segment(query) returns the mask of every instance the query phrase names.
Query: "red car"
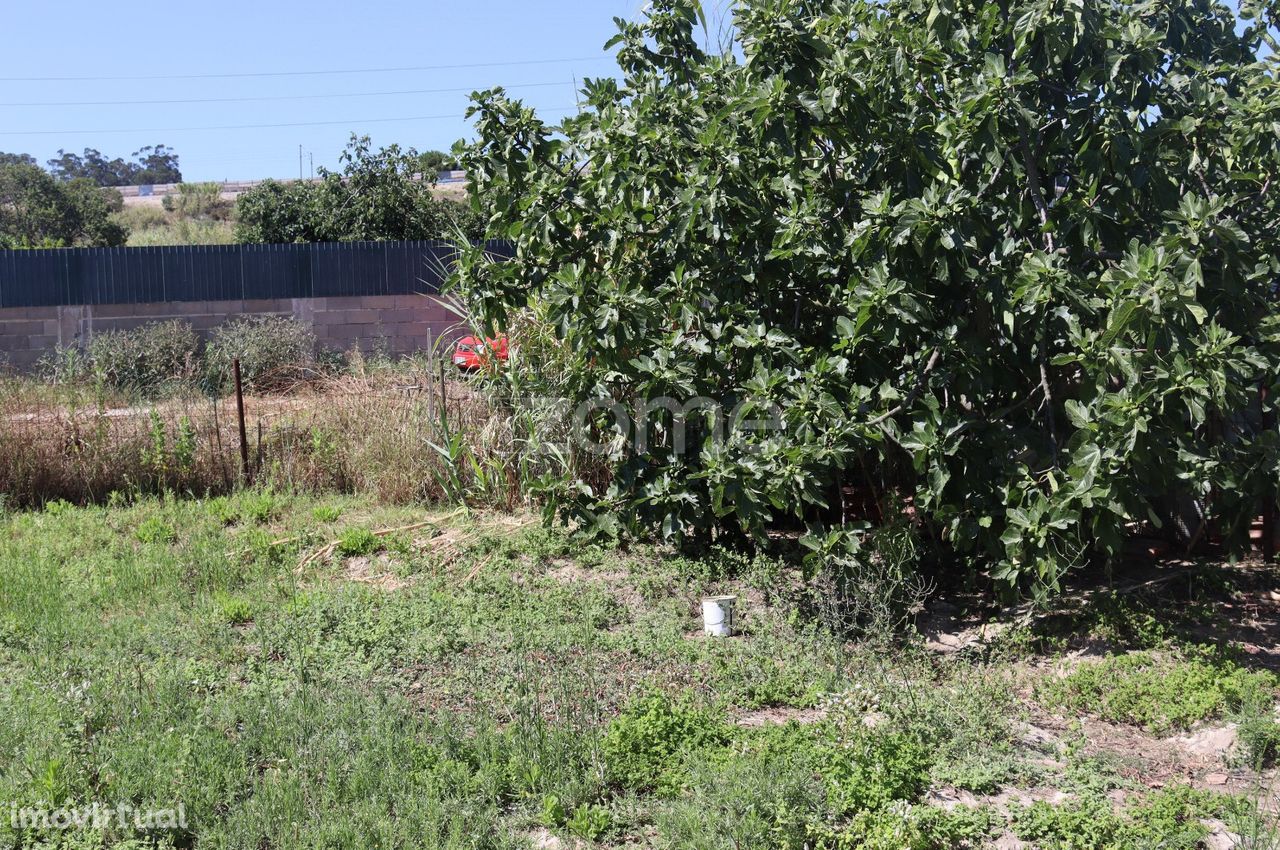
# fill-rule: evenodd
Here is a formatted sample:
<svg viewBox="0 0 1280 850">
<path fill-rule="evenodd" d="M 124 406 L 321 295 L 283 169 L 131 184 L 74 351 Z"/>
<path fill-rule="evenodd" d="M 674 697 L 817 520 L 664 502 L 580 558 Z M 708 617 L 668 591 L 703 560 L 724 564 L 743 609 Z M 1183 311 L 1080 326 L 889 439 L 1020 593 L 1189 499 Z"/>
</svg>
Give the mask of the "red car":
<svg viewBox="0 0 1280 850">
<path fill-rule="evenodd" d="M 482 369 L 491 361 L 503 362 L 507 361 L 509 347 L 507 338 L 503 335 L 495 339 L 482 340 L 473 336 L 465 336 L 456 343 L 452 359 L 455 366 L 464 371 L 472 371 Z"/>
</svg>

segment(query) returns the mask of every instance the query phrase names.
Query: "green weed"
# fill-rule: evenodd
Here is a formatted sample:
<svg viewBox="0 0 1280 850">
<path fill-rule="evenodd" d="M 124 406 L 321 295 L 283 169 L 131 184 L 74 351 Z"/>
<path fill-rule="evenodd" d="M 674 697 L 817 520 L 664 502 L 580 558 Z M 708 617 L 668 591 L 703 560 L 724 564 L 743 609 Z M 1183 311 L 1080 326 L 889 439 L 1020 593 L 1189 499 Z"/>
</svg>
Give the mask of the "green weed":
<svg viewBox="0 0 1280 850">
<path fill-rule="evenodd" d="M 1063 678 L 1044 680 L 1036 693 L 1045 702 L 1075 711 L 1092 713 L 1111 721 L 1137 725 L 1157 733 L 1188 729 L 1196 722 L 1216 718 L 1249 706 L 1274 704 L 1277 678 L 1269 672 L 1250 672 L 1225 661 L 1175 657 L 1144 652 L 1119 656 L 1110 656 L 1097 663 L 1083 664 Z"/>
<path fill-rule="evenodd" d="M 177 532 L 171 524 L 158 517 L 151 516 L 145 519 L 139 524 L 135 531 L 135 539 L 145 544 L 166 544 L 175 542 L 177 538 Z"/>
<path fill-rule="evenodd" d="M 369 529 L 361 527 L 346 529 L 339 537 L 336 549 L 337 554 L 343 557 L 353 557 L 373 554 L 383 548 L 383 541 Z"/>
<path fill-rule="evenodd" d="M 723 714 L 709 709 L 694 707 L 689 697 L 675 698 L 660 692 L 652 692 L 634 699 L 609 726 L 602 743 L 602 754 L 610 780 L 621 788 L 637 791 L 656 789 L 663 793 L 675 793 L 683 782 L 683 759 L 692 753 L 725 744 L 730 738 L 730 728 Z"/>
<path fill-rule="evenodd" d="M 317 522 L 326 523 L 332 523 L 337 521 L 340 517 L 342 513 L 341 508 L 331 505 L 320 505 L 313 509 L 312 515 Z"/>
</svg>

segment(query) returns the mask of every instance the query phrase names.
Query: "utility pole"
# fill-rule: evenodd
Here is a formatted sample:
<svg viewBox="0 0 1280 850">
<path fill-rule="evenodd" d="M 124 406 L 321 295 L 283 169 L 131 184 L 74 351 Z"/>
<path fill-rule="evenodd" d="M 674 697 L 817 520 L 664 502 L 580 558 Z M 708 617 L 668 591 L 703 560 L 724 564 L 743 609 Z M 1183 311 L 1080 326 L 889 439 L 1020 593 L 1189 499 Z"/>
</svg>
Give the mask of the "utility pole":
<svg viewBox="0 0 1280 850">
<path fill-rule="evenodd" d="M 299 179 L 300 181 L 304 179 L 303 162 L 303 147 L 300 143 L 298 148 L 299 164 Z"/>
</svg>

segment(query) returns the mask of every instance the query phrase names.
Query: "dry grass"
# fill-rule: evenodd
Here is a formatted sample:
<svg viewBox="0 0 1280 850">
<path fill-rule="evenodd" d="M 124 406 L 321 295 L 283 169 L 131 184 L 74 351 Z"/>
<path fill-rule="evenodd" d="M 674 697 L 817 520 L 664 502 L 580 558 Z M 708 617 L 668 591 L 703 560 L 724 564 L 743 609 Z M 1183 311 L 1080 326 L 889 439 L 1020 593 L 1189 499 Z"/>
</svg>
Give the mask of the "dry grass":
<svg viewBox="0 0 1280 850">
<path fill-rule="evenodd" d="M 428 367 L 419 372 L 399 371 L 392 374 L 315 379 L 295 386 L 291 393 L 247 397 L 245 407 L 252 481 L 290 491 L 367 493 L 386 503 L 458 501 L 509 509 L 522 499 L 510 419 L 494 410 L 464 382 L 448 377 L 443 388 L 438 373 Z M 59 499 L 81 503 L 155 492 L 214 494 L 230 491 L 242 483 L 240 445 L 233 399 L 188 395 L 153 404 L 131 405 L 117 397 L 16 379 L 0 387 L 0 492 L 10 507 L 37 505 Z"/>
</svg>

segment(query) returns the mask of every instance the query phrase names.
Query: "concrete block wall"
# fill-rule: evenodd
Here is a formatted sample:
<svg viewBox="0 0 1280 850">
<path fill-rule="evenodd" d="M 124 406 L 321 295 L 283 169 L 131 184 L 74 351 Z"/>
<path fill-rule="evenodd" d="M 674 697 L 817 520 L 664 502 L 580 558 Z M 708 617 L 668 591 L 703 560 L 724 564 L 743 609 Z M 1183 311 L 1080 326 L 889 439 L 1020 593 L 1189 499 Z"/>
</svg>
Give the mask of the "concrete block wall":
<svg viewBox="0 0 1280 850">
<path fill-rule="evenodd" d="M 313 327 L 320 349 L 345 351 L 357 346 L 366 352 L 381 350 L 398 355 L 430 350 L 442 337 L 449 340 L 460 334 L 457 317 L 433 298 L 417 295 L 389 295 L 323 298 L 30 307 L 0 309 L 0 365 L 19 371 L 29 371 L 43 356 L 59 347 L 86 346 L 96 332 L 132 329 L 151 322 L 179 319 L 189 322 L 202 337 L 207 337 L 213 328 L 241 315 L 289 315 Z"/>
</svg>

